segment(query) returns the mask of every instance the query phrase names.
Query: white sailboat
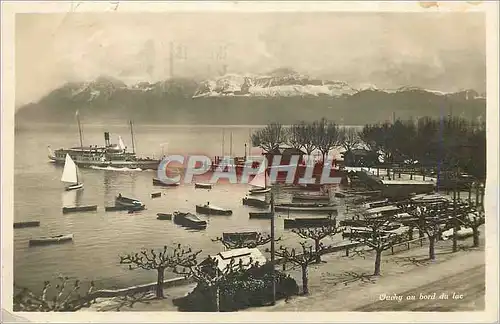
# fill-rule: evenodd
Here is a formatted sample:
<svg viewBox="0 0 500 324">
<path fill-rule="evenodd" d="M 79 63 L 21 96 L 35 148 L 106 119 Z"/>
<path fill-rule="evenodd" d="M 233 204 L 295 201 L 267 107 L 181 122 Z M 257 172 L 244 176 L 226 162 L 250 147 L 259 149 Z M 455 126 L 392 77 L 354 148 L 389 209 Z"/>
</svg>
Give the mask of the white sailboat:
<svg viewBox="0 0 500 324">
<path fill-rule="evenodd" d="M 255 188 L 250 189 L 249 191 L 250 195 L 261 194 L 270 192 L 271 188 L 269 178 L 267 177 L 267 173 L 265 170 L 264 172 L 257 174 L 252 180 L 249 184 Z"/>
<path fill-rule="evenodd" d="M 80 180 L 78 168 L 77 166 L 71 158 L 69 154 L 66 154 L 64 170 L 61 179 L 62 183 L 63 182 L 71 184 L 64 189 L 68 191 L 70 190 L 74 190 L 83 188 L 83 184 Z"/>
</svg>

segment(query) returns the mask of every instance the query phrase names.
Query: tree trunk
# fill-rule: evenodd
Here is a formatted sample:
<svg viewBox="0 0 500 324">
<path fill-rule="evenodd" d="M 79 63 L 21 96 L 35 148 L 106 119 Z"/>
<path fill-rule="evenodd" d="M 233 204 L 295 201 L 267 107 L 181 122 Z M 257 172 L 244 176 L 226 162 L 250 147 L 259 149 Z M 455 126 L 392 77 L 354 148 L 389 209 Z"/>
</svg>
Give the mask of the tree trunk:
<svg viewBox="0 0 500 324">
<path fill-rule="evenodd" d="M 303 293 L 304 295 L 308 295 L 309 294 L 308 285 L 308 266 L 304 264 L 303 266 L 302 264 L 302 279 Z"/>
<path fill-rule="evenodd" d="M 478 247 L 479 245 L 479 233 L 478 226 L 472 226 L 473 232 L 473 247 Z"/>
<path fill-rule="evenodd" d="M 431 260 L 435 260 L 435 238 L 437 238 L 433 235 L 429 236 L 429 259 Z"/>
<path fill-rule="evenodd" d="M 380 274 L 381 266 L 381 262 L 382 250 L 376 250 L 375 267 L 374 272 L 374 276 L 379 276 Z"/>
<path fill-rule="evenodd" d="M 413 236 L 414 228 L 415 227 L 411 226 L 410 225 L 408 233 L 409 237 L 409 240 L 413 240 Z"/>
<path fill-rule="evenodd" d="M 214 291 L 215 289 L 215 306 L 216 312 L 220 312 L 220 289 L 218 285 L 216 285 Z"/>
<path fill-rule="evenodd" d="M 163 290 L 164 274 L 165 268 L 161 267 L 160 267 L 158 268 L 157 269 L 157 278 L 156 293 L 156 297 L 159 298 L 164 298 Z"/>
<path fill-rule="evenodd" d="M 458 248 L 458 242 L 457 231 L 458 231 L 456 226 L 454 226 L 453 231 L 453 243 L 452 252 L 457 252 Z"/>
<path fill-rule="evenodd" d="M 321 240 L 317 239 L 315 241 L 315 252 L 317 253 L 316 262 L 319 263 L 321 262 L 321 257 L 318 252 L 320 248 L 320 241 Z"/>
</svg>

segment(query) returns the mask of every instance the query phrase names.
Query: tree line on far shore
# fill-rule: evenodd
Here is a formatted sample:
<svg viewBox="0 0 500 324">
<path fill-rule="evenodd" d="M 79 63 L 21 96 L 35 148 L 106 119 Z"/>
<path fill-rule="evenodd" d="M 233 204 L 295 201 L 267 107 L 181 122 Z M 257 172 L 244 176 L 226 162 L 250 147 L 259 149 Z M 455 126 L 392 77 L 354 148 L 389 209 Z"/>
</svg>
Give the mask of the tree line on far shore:
<svg viewBox="0 0 500 324">
<path fill-rule="evenodd" d="M 350 159 L 351 163 L 374 167 L 379 164 L 396 164 L 444 171 L 465 172 L 484 182 L 486 175 L 486 127 L 485 122 L 472 121 L 456 116 L 445 116 L 441 118 L 422 117 L 417 119 L 402 120 L 398 119 L 391 123 L 387 122 L 363 125 L 362 129 L 352 127 L 340 126 L 333 121 L 323 118 L 312 123 L 303 121 L 287 126 L 277 123 L 271 123 L 263 128 L 255 130 L 251 136 L 252 144 L 263 149 L 265 153 L 272 153 L 277 151 L 281 146 L 285 145 L 301 150 L 308 155 L 318 150 L 321 154 L 323 163 L 332 149 L 340 149 L 344 151 L 344 157 L 352 155 L 354 149 L 365 149 L 367 154 L 360 160 Z"/>
</svg>

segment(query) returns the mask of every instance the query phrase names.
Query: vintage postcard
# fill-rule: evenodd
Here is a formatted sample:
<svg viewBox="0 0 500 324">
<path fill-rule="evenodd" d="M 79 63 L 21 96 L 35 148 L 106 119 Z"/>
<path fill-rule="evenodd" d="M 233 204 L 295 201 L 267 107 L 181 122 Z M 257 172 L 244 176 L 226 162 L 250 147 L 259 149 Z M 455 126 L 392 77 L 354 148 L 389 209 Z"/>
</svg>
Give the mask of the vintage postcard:
<svg viewBox="0 0 500 324">
<path fill-rule="evenodd" d="M 2 322 L 430 322 L 498 322 L 498 1 L 449 1 L 191 2 L 2 2 Z"/>
</svg>

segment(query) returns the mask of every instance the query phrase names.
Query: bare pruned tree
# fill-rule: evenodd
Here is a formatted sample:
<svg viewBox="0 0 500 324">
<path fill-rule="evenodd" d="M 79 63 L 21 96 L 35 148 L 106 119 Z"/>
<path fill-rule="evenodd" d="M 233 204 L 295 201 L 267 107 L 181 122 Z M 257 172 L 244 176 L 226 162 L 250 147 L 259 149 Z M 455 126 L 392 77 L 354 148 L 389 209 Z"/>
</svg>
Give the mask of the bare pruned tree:
<svg viewBox="0 0 500 324">
<path fill-rule="evenodd" d="M 252 258 L 246 263 L 244 263 L 241 257 L 237 263 L 233 257 L 226 266 L 223 267 L 219 266 L 218 260 L 210 256 L 209 256 L 201 262 L 199 262 L 194 258 L 186 259 L 182 257 L 175 261 L 175 265 L 173 268 L 174 273 L 176 273 L 192 279 L 198 283 L 208 288 L 212 295 L 215 311 L 220 312 L 220 289 L 222 284 L 247 271 L 253 267 L 258 267 L 260 266 L 258 262 L 254 262 Z"/>
<path fill-rule="evenodd" d="M 219 242 L 223 244 L 226 249 L 249 248 L 255 248 L 267 244 L 271 242 L 271 235 L 267 234 L 263 234 L 258 232 L 254 232 L 252 236 L 239 235 L 231 236 L 230 238 L 218 237 L 211 240 L 214 242 Z M 275 242 L 281 240 L 281 236 L 277 238 L 275 238 Z"/>
<path fill-rule="evenodd" d="M 351 231 L 350 240 L 360 242 L 375 251 L 376 255 L 375 257 L 374 276 L 379 276 L 381 272 L 381 262 L 382 252 L 388 249 L 393 245 L 401 241 L 403 236 L 393 232 L 385 230 L 385 225 L 390 219 L 364 219 L 364 226 L 366 230 Z"/>
<path fill-rule="evenodd" d="M 336 218 L 332 218 L 332 222 L 320 227 L 310 228 L 301 228 L 293 229 L 292 232 L 296 234 L 305 239 L 310 239 L 314 241 L 315 251 L 317 253 L 317 257 L 316 262 L 321 262 L 320 247 L 322 240 L 329 236 L 333 236 L 340 233 L 340 228 L 337 224 Z"/>
<path fill-rule="evenodd" d="M 257 130 L 251 135 L 252 145 L 256 146 L 261 148 L 267 153 L 279 148 L 279 145 L 285 142 L 287 133 L 286 128 L 282 124 L 278 123 L 271 123 L 265 127 Z"/>
<path fill-rule="evenodd" d="M 80 295 L 80 281 L 76 280 L 71 284 L 68 285 L 69 279 L 68 277 L 59 276 L 56 280 L 60 281 L 54 285 L 49 281 L 45 281 L 42 289 L 40 293 L 36 293 L 26 288 L 20 287 L 14 284 L 15 291 L 13 298 L 13 307 L 14 311 L 49 312 L 71 312 L 76 311 L 84 307 L 89 307 L 92 300 L 91 294 L 94 288 L 94 284 L 92 281 L 85 295 Z"/>
<path fill-rule="evenodd" d="M 126 256 L 120 256 L 120 264 L 128 264 L 130 270 L 138 268 L 146 270 L 157 270 L 157 275 L 156 298 L 164 298 L 163 289 L 164 273 L 167 268 L 174 268 L 179 261 L 186 262 L 196 258 L 196 256 L 202 251 L 193 252 L 191 248 L 183 249 L 179 243 L 176 248 L 170 249 L 164 246 L 162 250 L 156 251 L 152 248 L 150 251 L 144 250 L 138 253 L 125 255 Z"/>
<path fill-rule="evenodd" d="M 302 271 L 302 280 L 303 294 L 305 295 L 309 294 L 308 283 L 308 268 L 311 264 L 316 262 L 318 255 L 320 255 L 325 251 L 326 247 L 320 243 L 318 250 L 314 250 L 312 246 L 308 246 L 306 242 L 300 242 L 301 249 L 297 250 L 293 247 L 292 249 L 281 246 L 275 253 L 278 257 L 284 258 L 285 262 L 290 262 L 300 267 Z"/>
</svg>

